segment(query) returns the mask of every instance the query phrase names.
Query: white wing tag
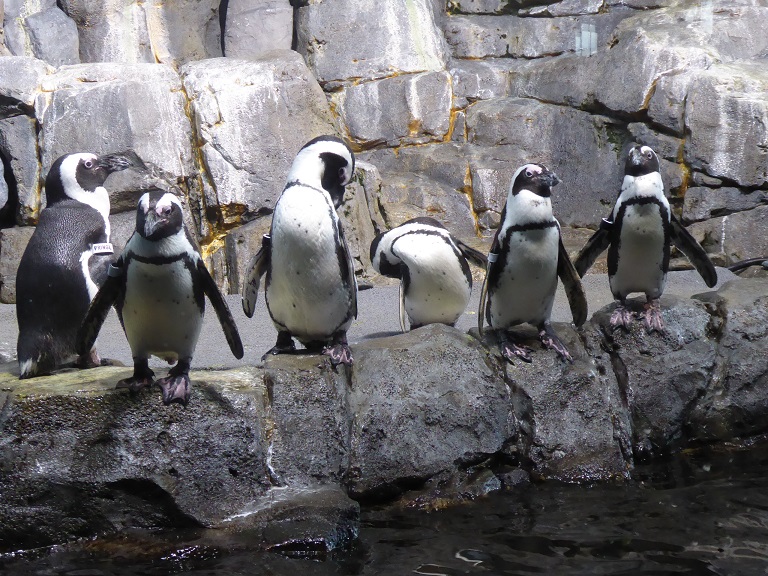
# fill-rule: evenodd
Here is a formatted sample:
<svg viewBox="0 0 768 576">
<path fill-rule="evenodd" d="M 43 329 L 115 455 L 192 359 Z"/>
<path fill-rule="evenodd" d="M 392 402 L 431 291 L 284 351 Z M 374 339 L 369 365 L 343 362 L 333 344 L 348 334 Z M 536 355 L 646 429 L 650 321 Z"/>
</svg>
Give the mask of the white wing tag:
<svg viewBox="0 0 768 576">
<path fill-rule="evenodd" d="M 112 243 L 94 243 L 91 248 L 93 255 L 114 254 L 114 249 Z"/>
</svg>

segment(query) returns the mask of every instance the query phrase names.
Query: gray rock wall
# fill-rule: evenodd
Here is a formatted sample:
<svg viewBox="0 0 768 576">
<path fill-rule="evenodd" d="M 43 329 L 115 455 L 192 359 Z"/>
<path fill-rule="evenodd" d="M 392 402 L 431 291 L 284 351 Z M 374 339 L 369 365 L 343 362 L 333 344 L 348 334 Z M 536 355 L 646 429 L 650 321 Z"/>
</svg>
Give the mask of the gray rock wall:
<svg viewBox="0 0 768 576">
<path fill-rule="evenodd" d="M 185 198 L 191 222 L 218 283 L 237 292 L 242 268 L 258 242 L 240 240 L 249 230 L 264 230 L 294 153 L 307 139 L 330 131 L 345 137 L 377 174 L 361 180 L 364 193 L 350 192 L 349 227 L 364 231 L 423 215 L 437 216 L 457 234 L 482 248 L 498 223 L 512 172 L 526 160 L 548 163 L 564 180 L 553 195 L 556 215 L 566 227 L 595 227 L 614 199 L 620 184 L 623 148 L 632 140 L 653 146 L 662 158 L 662 172 L 674 207 L 719 264 L 768 253 L 768 240 L 750 235 L 753 227 L 763 225 L 768 193 L 768 36 L 768 6 L 758 0 L 687 2 L 680 0 L 517 2 L 494 0 L 394 0 L 384 3 L 367 0 L 241 0 L 125 1 L 115 2 L 5 0 L 0 65 L 0 155 L 9 166 L 16 226 L 33 226 L 44 200 L 43 177 L 56 155 L 80 149 L 103 152 L 132 147 L 153 168 L 150 177 L 122 173 L 112 178 L 114 216 L 128 226 L 134 198 L 150 184 L 173 189 Z M 17 242 L 0 255 L 0 266 L 13 271 L 24 245 Z M 353 246 L 360 275 L 372 275 L 364 242 Z M 0 298 L 8 298 L 13 289 L 0 289 Z"/>
</svg>

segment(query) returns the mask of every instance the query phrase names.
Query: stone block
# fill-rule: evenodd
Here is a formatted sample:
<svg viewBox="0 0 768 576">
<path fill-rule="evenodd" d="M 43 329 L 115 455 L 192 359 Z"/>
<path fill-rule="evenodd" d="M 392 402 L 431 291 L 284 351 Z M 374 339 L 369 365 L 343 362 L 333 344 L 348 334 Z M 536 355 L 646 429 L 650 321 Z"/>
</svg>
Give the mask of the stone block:
<svg viewBox="0 0 768 576">
<path fill-rule="evenodd" d="M 303 55 L 318 81 L 322 83 L 359 79 L 367 80 L 400 74 L 444 70 L 446 61 L 446 51 L 443 38 L 435 19 L 435 13 L 430 0 L 391 0 L 385 3 L 361 3 L 354 0 L 320 0 L 298 8 L 296 24 L 297 50 Z"/>
<path fill-rule="evenodd" d="M 37 146 L 37 127 L 34 119 L 24 115 L 18 115 L 0 120 L 0 152 L 9 163 L 15 184 L 18 202 L 18 208 L 14 218 L 18 224 L 27 225 L 36 223 L 39 214 L 40 204 L 40 190 L 42 186 L 38 156 L 39 152 Z"/>
<path fill-rule="evenodd" d="M 52 7 L 44 11 L 28 16 L 25 21 L 32 52 L 34 56 L 56 67 L 69 64 L 76 64 L 80 62 L 78 29 L 74 21 L 57 7 Z"/>
<path fill-rule="evenodd" d="M 344 89 L 334 97 L 336 108 L 351 138 L 361 146 L 377 142 L 385 142 L 390 146 L 406 143 L 423 143 L 431 141 L 443 141 L 450 129 L 452 98 L 450 75 L 444 71 L 399 76 L 352 85 Z"/>
<path fill-rule="evenodd" d="M 28 35 L 25 21 L 27 17 L 56 7 L 56 0 L 4 0 L 3 20 L 5 44 L 13 56 L 34 56 Z"/>
<path fill-rule="evenodd" d="M 27 113 L 31 111 L 41 87 L 42 79 L 53 70 L 44 62 L 34 58 L 9 56 L 0 58 L 0 117 L 4 117 Z"/>
<path fill-rule="evenodd" d="M 293 7 L 285 0 L 228 0 L 224 38 L 224 53 L 227 57 L 247 59 L 261 56 L 270 51 L 291 49 L 293 34 Z"/>
<path fill-rule="evenodd" d="M 768 204 L 768 191 L 762 190 L 745 191 L 732 187 L 711 188 L 701 186 L 689 188 L 685 193 L 682 216 L 684 223 L 696 222 L 712 218 L 752 209 L 762 205 Z"/>
</svg>

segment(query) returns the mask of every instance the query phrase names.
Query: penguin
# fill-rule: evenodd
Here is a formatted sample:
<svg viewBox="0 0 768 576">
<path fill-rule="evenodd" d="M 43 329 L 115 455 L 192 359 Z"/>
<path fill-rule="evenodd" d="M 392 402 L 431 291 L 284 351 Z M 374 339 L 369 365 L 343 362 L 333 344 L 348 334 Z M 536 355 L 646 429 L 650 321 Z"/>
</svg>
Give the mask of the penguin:
<svg viewBox="0 0 768 576">
<path fill-rule="evenodd" d="M 378 234 L 370 245 L 370 257 L 374 269 L 384 276 L 400 279 L 400 323 L 402 331 L 406 332 L 406 313 L 412 330 L 429 323 L 443 323 L 453 326 L 466 308 L 471 294 L 472 277 L 468 261 L 484 269 L 487 263 L 485 255 L 467 245 L 455 237 L 438 221 L 429 217 L 420 217 L 408 221 L 388 231 Z"/>
<path fill-rule="evenodd" d="M 108 265 L 114 259 L 113 248 L 110 243 L 109 196 L 103 185 L 110 174 L 133 166 L 142 168 L 143 164 L 133 151 L 99 156 L 89 153 L 77 153 L 61 156 L 52 165 L 46 177 L 45 186 L 47 205 L 41 212 L 38 223 L 20 261 L 16 277 L 16 311 L 19 330 L 17 354 L 21 379 L 44 375 L 74 360 L 77 367 L 92 367 L 101 363 L 94 346 L 76 358 L 76 332 L 97 290 L 106 278 Z"/>
<path fill-rule="evenodd" d="M 665 196 L 658 157 L 651 147 L 634 144 L 626 155 L 623 181 L 618 198 L 610 215 L 603 219 L 598 229 L 587 242 L 575 260 L 576 271 L 582 277 L 600 254 L 608 247 L 608 267 L 609 285 L 614 298 L 619 302 L 610 319 L 610 325 L 614 329 L 620 326 L 628 331 L 634 315 L 626 306 L 627 295 L 638 292 L 645 294 L 644 323 L 647 331 L 663 333 L 664 327 L 659 301 L 664 289 L 670 256 L 670 244 L 674 245 L 687 256 L 709 288 L 717 284 L 717 271 L 705 251 L 671 212 L 669 202 Z"/>
<path fill-rule="evenodd" d="M 345 187 L 352 180 L 355 164 L 354 154 L 346 143 L 334 136 L 321 136 L 307 142 L 298 153 L 290 169 L 285 186 L 275 206 L 269 235 L 265 236 L 261 247 L 248 266 L 243 287 L 242 309 L 249 318 L 254 314 L 261 275 L 265 275 L 265 297 L 267 308 L 278 333 L 276 344 L 263 356 L 295 351 L 294 336 L 310 351 L 320 351 L 329 357 L 333 367 L 343 364 L 351 366 L 354 360 L 345 335 L 357 313 L 357 286 L 353 263 L 336 210 L 342 203 Z"/>
<path fill-rule="evenodd" d="M 206 294 L 213 305 L 233 355 L 240 360 L 245 352 L 237 328 L 225 300 L 207 269 L 183 221 L 182 205 L 173 193 L 155 189 L 146 193 L 140 198 L 137 209 L 136 228 L 117 261 L 109 269 L 109 277 L 95 297 L 78 334 L 78 350 L 87 350 L 95 339 L 110 309 L 114 305 L 130 346 L 134 363 L 134 375 L 118 382 L 117 387 L 136 392 L 154 383 L 160 387 L 164 404 L 179 403 L 185 405 L 189 402 L 191 383 L 189 374 L 192 358 L 203 322 Z M 167 377 L 154 380 L 154 372 L 147 366 L 151 354 L 175 365 L 170 370 Z"/>
<path fill-rule="evenodd" d="M 553 216 L 551 201 L 552 188 L 560 181 L 555 174 L 541 164 L 529 163 L 519 168 L 513 176 L 507 198 L 488 258 L 488 266 L 480 300 L 478 326 L 479 334 L 483 335 L 483 317 L 498 334 L 501 354 L 511 363 L 516 357 L 526 362 L 531 362 L 530 349 L 515 342 L 509 328 L 524 323 L 530 323 L 537 327 L 542 345 L 555 351 L 565 361 L 572 362 L 573 358 L 550 324 L 550 318 L 559 276 L 563 283 L 575 325 L 580 327 L 587 319 L 587 301 L 578 275 L 563 245 L 559 223 Z"/>
</svg>

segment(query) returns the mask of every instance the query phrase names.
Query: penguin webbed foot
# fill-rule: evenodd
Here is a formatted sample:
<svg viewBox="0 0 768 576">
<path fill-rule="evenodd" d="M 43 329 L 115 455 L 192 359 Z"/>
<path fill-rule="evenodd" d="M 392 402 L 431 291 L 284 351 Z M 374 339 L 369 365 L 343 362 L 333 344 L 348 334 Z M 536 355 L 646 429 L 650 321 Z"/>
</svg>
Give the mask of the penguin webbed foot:
<svg viewBox="0 0 768 576">
<path fill-rule="evenodd" d="M 513 364 L 516 357 L 517 358 L 527 363 L 532 363 L 532 358 L 530 354 L 534 351 L 533 349 L 527 346 L 517 344 L 509 334 L 501 330 L 499 338 L 499 346 L 501 355 L 508 361 Z"/>
<path fill-rule="evenodd" d="M 334 368 L 340 364 L 352 366 L 353 362 L 352 353 L 347 341 L 346 334 L 335 334 L 331 344 L 324 347 L 321 353 L 330 357 L 331 364 Z"/>
<path fill-rule="evenodd" d="M 102 366 L 102 362 L 95 348 L 92 348 L 89 352 L 78 357 L 74 364 L 75 367 L 81 369 L 88 369 L 97 367 Z"/>
<path fill-rule="evenodd" d="M 611 329 L 614 330 L 619 327 L 621 327 L 629 333 L 634 314 L 622 301 L 618 305 L 611 315 L 610 322 Z"/>
<path fill-rule="evenodd" d="M 561 359 L 570 363 L 575 361 L 564 344 L 554 331 L 551 324 L 547 323 L 539 328 L 539 339 L 544 347 L 555 351 Z"/>
<path fill-rule="evenodd" d="M 154 372 L 148 366 L 148 359 L 135 359 L 134 360 L 134 374 L 129 378 L 123 379 L 117 382 L 116 387 L 118 389 L 127 388 L 130 392 L 135 393 L 154 383 Z"/>
<path fill-rule="evenodd" d="M 270 355 L 276 355 L 288 353 L 292 353 L 296 351 L 296 347 L 290 332 L 284 331 L 279 331 L 278 334 L 276 344 L 263 355 L 261 359 L 263 362 Z"/>
<path fill-rule="evenodd" d="M 644 322 L 646 329 L 649 334 L 656 331 L 663 335 L 664 331 L 664 325 L 659 298 L 654 299 L 648 299 L 644 306 Z"/>
<path fill-rule="evenodd" d="M 173 403 L 179 403 L 186 407 L 188 403 L 190 395 L 191 382 L 188 373 L 184 373 L 174 374 L 170 373 L 167 377 L 159 379 L 155 382 L 162 391 L 163 404 L 167 406 Z"/>
</svg>

